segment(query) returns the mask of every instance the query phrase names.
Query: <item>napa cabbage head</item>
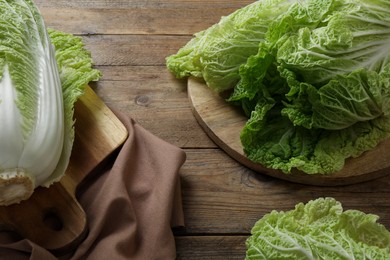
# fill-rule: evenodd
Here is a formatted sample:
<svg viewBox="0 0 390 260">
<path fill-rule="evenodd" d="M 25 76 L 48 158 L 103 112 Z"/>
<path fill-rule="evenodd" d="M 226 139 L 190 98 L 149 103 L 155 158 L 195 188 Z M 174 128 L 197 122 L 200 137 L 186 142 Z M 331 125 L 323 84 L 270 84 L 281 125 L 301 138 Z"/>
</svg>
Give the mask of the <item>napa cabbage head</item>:
<svg viewBox="0 0 390 260">
<path fill-rule="evenodd" d="M 73 118 L 73 104 L 83 93 L 84 88 L 89 81 L 96 80 L 100 77 L 100 72 L 92 69 L 90 55 L 83 47 L 80 39 L 72 35 L 53 30 L 47 31 L 42 17 L 32 0 L 22 0 L 10 1 L 0 0 L 0 160 L 0 205 L 8 205 L 28 198 L 37 186 L 48 186 L 62 177 L 68 165 L 74 139 Z"/>
<path fill-rule="evenodd" d="M 377 215 L 369 214 L 356 210 L 343 210 L 342 204 L 333 198 L 328 197 L 326 198 L 320 198 L 304 203 L 297 204 L 294 209 L 286 212 L 273 210 L 273 211 L 265 215 L 255 223 L 251 231 L 251 235 L 246 242 L 246 259 L 250 260 L 261 259 L 370 259 L 390 259 L 390 233 L 385 226 L 377 222 L 379 218 Z"/>
<path fill-rule="evenodd" d="M 295 168 L 309 174 L 331 174 L 342 169 L 347 158 L 360 156 L 364 152 L 374 148 L 390 134 L 390 2 L 386 0 L 321 0 L 289 1 L 268 0 L 270 1 L 257 1 L 223 18 L 221 22 L 198 34 L 176 54 L 167 59 L 167 66 L 176 75 L 202 77 L 210 88 L 219 91 L 234 88 L 228 100 L 232 105 L 240 106 L 249 119 L 239 135 L 245 153 L 249 159 L 262 165 L 289 173 Z M 248 42 L 257 43 L 247 49 L 240 47 L 241 43 L 248 47 Z"/>
</svg>

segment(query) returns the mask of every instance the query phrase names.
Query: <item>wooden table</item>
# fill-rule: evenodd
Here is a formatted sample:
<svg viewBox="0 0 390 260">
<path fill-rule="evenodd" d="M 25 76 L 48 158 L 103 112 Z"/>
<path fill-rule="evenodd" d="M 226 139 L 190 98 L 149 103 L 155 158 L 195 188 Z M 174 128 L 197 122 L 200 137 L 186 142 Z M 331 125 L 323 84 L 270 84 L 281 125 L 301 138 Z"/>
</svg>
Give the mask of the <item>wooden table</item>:
<svg viewBox="0 0 390 260">
<path fill-rule="evenodd" d="M 54 28 L 82 36 L 96 63 L 96 67 L 103 71 L 103 78 L 93 88 L 106 104 L 120 110 L 132 117 L 145 128 L 157 136 L 183 149 L 187 154 L 187 160 L 180 171 L 183 196 L 183 203 L 186 225 L 186 231 L 176 232 L 177 254 L 179 259 L 243 259 L 245 255 L 245 242 L 255 221 L 272 210 L 291 210 L 297 202 L 303 202 L 320 197 L 331 196 L 342 202 L 346 210 L 352 208 L 379 215 L 381 223 L 390 229 L 390 176 L 364 183 L 341 187 L 319 187 L 296 184 L 268 177 L 250 170 L 236 162 L 217 147 L 208 137 L 198 124 L 191 110 L 187 95 L 186 80 L 176 80 L 165 68 L 165 57 L 174 53 L 190 39 L 193 33 L 202 30 L 219 21 L 220 17 L 228 14 L 240 7 L 253 2 L 249 0 L 186 0 L 182 1 L 176 0 L 36 0 L 48 26 Z"/>
</svg>

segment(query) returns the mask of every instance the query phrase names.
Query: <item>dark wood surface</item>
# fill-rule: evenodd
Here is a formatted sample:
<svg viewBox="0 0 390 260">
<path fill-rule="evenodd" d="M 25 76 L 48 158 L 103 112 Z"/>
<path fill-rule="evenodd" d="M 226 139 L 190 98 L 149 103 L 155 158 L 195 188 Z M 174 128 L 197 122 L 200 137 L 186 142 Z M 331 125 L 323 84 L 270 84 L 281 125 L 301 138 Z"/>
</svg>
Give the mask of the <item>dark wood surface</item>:
<svg viewBox="0 0 390 260">
<path fill-rule="evenodd" d="M 255 221 L 272 210 L 291 210 L 296 203 L 327 196 L 333 197 L 342 202 L 346 210 L 352 208 L 379 215 L 381 223 L 390 229 L 390 176 L 363 183 L 339 187 L 321 187 L 293 183 L 259 174 L 241 165 L 220 149 L 206 134 L 200 126 L 192 113 L 188 97 L 186 80 L 176 80 L 165 68 L 165 57 L 174 53 L 190 39 L 193 33 L 206 28 L 219 21 L 220 17 L 228 14 L 236 9 L 254 1 L 218 0 L 214 1 L 204 0 L 112 0 L 36 0 L 48 26 L 82 36 L 87 48 L 91 51 L 97 67 L 103 72 L 103 78 L 93 87 L 98 96 L 109 106 L 118 109 L 132 117 L 146 129 L 164 140 L 184 149 L 187 154 L 187 160 L 180 171 L 186 227 L 184 231 L 176 231 L 177 253 L 179 259 L 243 259 L 245 255 L 245 242 Z"/>
</svg>

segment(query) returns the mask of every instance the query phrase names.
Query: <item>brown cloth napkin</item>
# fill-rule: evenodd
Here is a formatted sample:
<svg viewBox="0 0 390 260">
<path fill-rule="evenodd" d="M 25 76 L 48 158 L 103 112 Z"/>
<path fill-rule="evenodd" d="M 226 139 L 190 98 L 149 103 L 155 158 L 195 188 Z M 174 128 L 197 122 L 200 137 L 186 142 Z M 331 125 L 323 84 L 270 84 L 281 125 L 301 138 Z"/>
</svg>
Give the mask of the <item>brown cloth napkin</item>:
<svg viewBox="0 0 390 260">
<path fill-rule="evenodd" d="M 56 256 L 41 247 L 26 239 L 21 238 L 10 232 L 0 232 L 0 259 L 30 259 L 34 260 L 57 259 L 143 259 L 175 259 L 176 255 L 175 241 L 172 231 L 172 227 L 184 226 L 179 175 L 179 170 L 186 158 L 184 151 L 160 139 L 144 129 L 130 118 L 118 112 L 113 111 L 128 129 L 129 136 L 115 158 L 110 162 L 106 168 L 102 169 L 80 189 L 79 200 L 87 215 L 89 232 L 86 238 L 76 250 L 65 256 Z"/>
</svg>

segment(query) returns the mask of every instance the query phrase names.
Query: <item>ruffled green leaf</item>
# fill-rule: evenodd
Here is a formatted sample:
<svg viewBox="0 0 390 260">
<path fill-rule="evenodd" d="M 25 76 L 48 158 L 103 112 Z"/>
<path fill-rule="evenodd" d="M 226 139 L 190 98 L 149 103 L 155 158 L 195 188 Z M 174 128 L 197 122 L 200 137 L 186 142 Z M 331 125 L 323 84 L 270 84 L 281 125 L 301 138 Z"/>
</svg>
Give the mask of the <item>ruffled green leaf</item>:
<svg viewBox="0 0 390 260">
<path fill-rule="evenodd" d="M 357 210 L 343 210 L 341 203 L 332 198 L 321 198 L 310 201 L 305 204 L 301 203 L 297 204 L 294 209 L 286 212 L 280 211 L 273 211 L 267 214 L 255 223 L 251 231 L 251 235 L 246 242 L 246 259 L 250 260 L 271 259 L 330 259 L 334 260 L 343 259 L 367 259 L 384 260 L 390 258 L 390 233 L 383 225 L 378 223 L 378 216 L 371 214 L 366 214 Z"/>
</svg>

